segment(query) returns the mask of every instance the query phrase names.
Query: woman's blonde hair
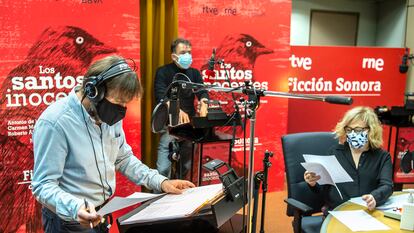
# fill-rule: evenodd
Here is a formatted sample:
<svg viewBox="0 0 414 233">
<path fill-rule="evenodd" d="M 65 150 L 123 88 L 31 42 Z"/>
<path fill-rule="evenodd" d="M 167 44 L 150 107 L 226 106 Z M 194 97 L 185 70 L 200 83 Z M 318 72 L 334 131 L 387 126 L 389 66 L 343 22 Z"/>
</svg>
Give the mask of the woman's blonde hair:
<svg viewBox="0 0 414 233">
<path fill-rule="evenodd" d="M 370 147 L 374 149 L 381 147 L 383 142 L 382 135 L 382 127 L 380 122 L 378 118 L 373 109 L 369 107 L 360 106 L 351 109 L 347 111 L 341 121 L 337 123 L 336 128 L 335 126 L 334 132 L 341 143 L 344 143 L 346 140 L 346 136 L 345 127 L 346 127 L 356 120 L 360 120 L 366 123 L 369 129 L 368 134 L 368 138 Z"/>
</svg>

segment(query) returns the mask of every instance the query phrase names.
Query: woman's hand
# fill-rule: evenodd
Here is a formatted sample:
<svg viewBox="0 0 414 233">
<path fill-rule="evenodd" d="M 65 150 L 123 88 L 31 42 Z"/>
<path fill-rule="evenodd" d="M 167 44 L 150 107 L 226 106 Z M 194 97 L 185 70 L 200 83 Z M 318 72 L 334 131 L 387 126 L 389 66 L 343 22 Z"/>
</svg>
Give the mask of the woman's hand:
<svg viewBox="0 0 414 233">
<path fill-rule="evenodd" d="M 306 183 L 307 183 L 312 187 L 313 187 L 317 184 L 316 183 L 320 178 L 320 176 L 315 174 L 314 172 L 305 171 L 304 175 L 304 179 Z"/>
<path fill-rule="evenodd" d="M 376 206 L 376 201 L 372 194 L 366 194 L 368 195 L 363 195 L 362 198 L 367 204 L 368 210 L 370 211 L 374 210 Z"/>
</svg>

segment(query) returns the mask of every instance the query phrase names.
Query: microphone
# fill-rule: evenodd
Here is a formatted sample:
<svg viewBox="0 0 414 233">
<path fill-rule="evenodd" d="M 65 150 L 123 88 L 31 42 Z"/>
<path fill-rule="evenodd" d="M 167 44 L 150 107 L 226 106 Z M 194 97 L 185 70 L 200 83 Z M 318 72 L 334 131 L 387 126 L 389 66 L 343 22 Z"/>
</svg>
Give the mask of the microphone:
<svg viewBox="0 0 414 233">
<path fill-rule="evenodd" d="M 407 63 L 408 59 L 408 49 L 406 49 L 406 51 L 402 58 L 402 63 L 399 67 L 399 72 L 402 73 L 406 73 L 408 71 L 408 67 Z"/>
<path fill-rule="evenodd" d="M 205 73 L 209 78 L 215 78 L 216 75 L 214 71 L 214 67 L 216 62 L 215 59 L 216 50 L 214 47 L 212 53 L 211 57 L 208 62 L 208 68 Z"/>
<path fill-rule="evenodd" d="M 184 82 L 179 82 L 180 85 L 181 83 L 181 89 L 202 89 L 207 87 L 207 85 L 198 83 L 190 82 L 182 81 Z"/>
<path fill-rule="evenodd" d="M 328 96 L 324 98 L 324 102 L 335 104 L 350 105 L 353 103 L 353 99 L 350 97 L 334 96 Z"/>
<path fill-rule="evenodd" d="M 180 106 L 179 102 L 178 91 L 179 87 L 177 86 L 173 86 L 171 89 L 171 95 L 169 107 L 168 112 L 168 114 L 170 126 L 174 126 L 178 124 L 179 122 L 179 116 Z"/>
</svg>

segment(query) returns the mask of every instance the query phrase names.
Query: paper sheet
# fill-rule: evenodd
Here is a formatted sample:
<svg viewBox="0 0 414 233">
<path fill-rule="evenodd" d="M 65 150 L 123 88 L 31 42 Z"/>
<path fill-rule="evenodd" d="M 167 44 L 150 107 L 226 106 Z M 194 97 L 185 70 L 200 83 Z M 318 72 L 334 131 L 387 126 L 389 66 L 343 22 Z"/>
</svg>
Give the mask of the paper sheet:
<svg viewBox="0 0 414 233">
<path fill-rule="evenodd" d="M 377 206 L 376 209 L 381 210 L 385 210 L 395 208 L 402 208 L 403 204 L 407 202 L 408 196 L 410 194 L 403 194 L 399 195 L 391 196 L 383 205 L 379 206 Z M 349 201 L 356 204 L 366 207 L 368 207 L 367 206 L 366 202 L 362 200 L 362 197 L 354 197 L 356 198 L 351 198 Z"/>
<path fill-rule="evenodd" d="M 305 160 L 305 162 L 312 163 L 318 163 L 324 166 L 325 168 L 331 176 L 334 183 L 338 183 L 353 182 L 353 180 L 341 165 L 334 155 L 326 156 L 314 155 L 304 154 L 303 156 Z"/>
<path fill-rule="evenodd" d="M 343 199 L 343 197 L 339 189 L 335 183 L 332 179 L 331 175 L 329 173 L 323 165 L 319 163 L 301 163 L 302 166 L 308 171 L 313 172 L 317 175 L 320 175 L 321 178 L 316 182 L 320 184 L 320 185 L 329 184 L 334 186 L 339 194 L 341 199 Z"/>
<path fill-rule="evenodd" d="M 127 197 L 117 197 L 119 196 L 114 197 L 105 205 L 100 209 L 97 213 L 102 216 L 104 215 L 130 206 L 133 205 L 152 199 L 161 195 L 166 195 L 164 194 L 156 194 L 148 193 L 136 192 Z"/>
<path fill-rule="evenodd" d="M 313 172 L 321 177 L 317 182 L 319 185 L 329 184 L 333 185 L 337 190 L 342 200 L 343 199 L 342 195 L 339 189 L 335 183 L 353 182 L 353 180 L 345 170 L 340 164 L 334 155 L 326 156 L 304 154 L 305 163 L 300 164 L 308 171 Z"/>
<path fill-rule="evenodd" d="M 162 220 L 163 219 L 170 219 L 189 216 L 197 209 L 207 203 L 218 195 L 223 192 L 222 184 L 216 184 L 214 185 L 210 185 L 193 188 L 185 190 L 182 194 L 178 195 L 169 194 L 152 203 L 147 207 L 129 218 L 124 220 L 121 224 L 129 224 L 141 222 Z"/>
<path fill-rule="evenodd" d="M 353 210 L 351 211 L 330 211 L 329 213 L 331 214 L 342 223 L 346 226 L 353 231 L 365 231 L 386 230 L 390 230 L 391 228 L 381 222 L 362 210 Z"/>
</svg>

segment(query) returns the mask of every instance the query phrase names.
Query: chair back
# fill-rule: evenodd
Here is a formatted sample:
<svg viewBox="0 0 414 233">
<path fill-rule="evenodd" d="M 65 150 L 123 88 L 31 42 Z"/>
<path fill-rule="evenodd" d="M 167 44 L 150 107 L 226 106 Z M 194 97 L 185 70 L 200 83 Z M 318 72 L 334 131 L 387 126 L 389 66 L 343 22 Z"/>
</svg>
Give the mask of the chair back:
<svg viewBox="0 0 414 233">
<path fill-rule="evenodd" d="M 338 140 L 334 138 L 336 136 L 331 132 L 308 132 L 304 133 L 300 133 L 290 134 L 282 136 L 282 144 L 287 184 L 287 188 L 288 198 L 293 198 L 302 202 L 313 208 L 314 212 L 320 212 L 323 205 L 323 197 L 312 192 L 307 184 L 304 180 L 304 174 L 305 170 L 300 163 L 304 161 L 303 154 L 324 155 L 328 155 L 327 153 L 330 147 L 338 143 Z M 287 213 L 288 216 L 293 216 L 293 212 L 292 208 L 288 206 Z"/>
</svg>

